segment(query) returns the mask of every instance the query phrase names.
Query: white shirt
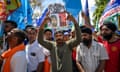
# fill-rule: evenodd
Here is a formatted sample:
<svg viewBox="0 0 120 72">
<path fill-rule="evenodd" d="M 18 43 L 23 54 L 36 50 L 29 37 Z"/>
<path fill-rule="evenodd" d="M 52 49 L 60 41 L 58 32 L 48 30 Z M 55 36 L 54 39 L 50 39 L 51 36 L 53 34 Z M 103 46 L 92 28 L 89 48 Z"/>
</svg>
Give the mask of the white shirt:
<svg viewBox="0 0 120 72">
<path fill-rule="evenodd" d="M 83 66 L 85 70 L 85 72 L 95 72 L 95 71 L 97 68 L 99 64 L 99 61 L 102 60 L 107 60 L 108 59 L 108 55 L 105 48 L 104 48 L 102 44 L 98 43 L 99 42 L 92 41 L 92 44 L 90 48 L 87 48 L 82 42 L 77 48 L 77 52 L 76 59 L 81 62 L 81 63 Z"/>
<path fill-rule="evenodd" d="M 20 51 L 16 53 L 15 53 L 12 58 L 11 61 L 11 72 L 27 72 L 27 62 L 26 55 L 25 51 Z"/>
<path fill-rule="evenodd" d="M 46 57 L 47 55 L 49 63 L 51 63 L 50 51 L 47 49 L 43 47 L 43 52 L 45 55 Z"/>
<path fill-rule="evenodd" d="M 17 52 L 13 55 L 11 59 L 10 66 L 11 68 L 10 69 L 11 71 L 9 72 L 27 72 L 27 61 L 25 51 L 21 51 Z M 3 63 L 3 65 L 4 65 L 4 64 Z M 3 67 L 3 66 L 2 65 L 2 67 Z M 1 70 L 1 72 L 2 72 L 2 71 Z"/>
<path fill-rule="evenodd" d="M 26 55 L 28 63 L 28 72 L 34 71 L 37 70 L 38 64 L 45 61 L 45 55 L 44 55 L 42 46 L 37 42 L 37 39 L 35 42 L 31 44 L 27 44 L 26 47 L 26 52 L 27 54 Z"/>
</svg>

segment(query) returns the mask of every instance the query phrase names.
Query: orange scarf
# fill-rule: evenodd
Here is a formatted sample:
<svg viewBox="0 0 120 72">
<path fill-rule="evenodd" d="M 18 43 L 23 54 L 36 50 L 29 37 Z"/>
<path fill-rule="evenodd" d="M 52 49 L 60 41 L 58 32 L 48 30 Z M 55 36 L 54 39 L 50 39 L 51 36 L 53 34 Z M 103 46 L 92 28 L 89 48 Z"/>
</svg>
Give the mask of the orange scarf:
<svg viewBox="0 0 120 72">
<path fill-rule="evenodd" d="M 51 66 L 48 60 L 48 57 L 46 56 L 44 64 L 44 68 L 43 72 L 50 72 L 50 66 Z"/>
<path fill-rule="evenodd" d="M 3 59 L 5 59 L 4 68 L 3 66 L 3 71 L 1 72 L 10 72 L 10 65 L 11 59 L 14 54 L 19 51 L 21 51 L 25 49 L 25 45 L 23 43 L 19 45 L 11 49 L 12 48 L 10 48 L 2 54 Z"/>
</svg>

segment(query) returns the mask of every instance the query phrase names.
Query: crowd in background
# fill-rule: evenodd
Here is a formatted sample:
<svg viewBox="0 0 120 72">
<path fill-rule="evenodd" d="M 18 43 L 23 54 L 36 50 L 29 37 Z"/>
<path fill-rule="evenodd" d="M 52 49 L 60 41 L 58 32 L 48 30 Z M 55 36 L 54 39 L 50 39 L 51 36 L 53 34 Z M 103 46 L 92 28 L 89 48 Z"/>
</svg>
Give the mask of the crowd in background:
<svg viewBox="0 0 120 72">
<path fill-rule="evenodd" d="M 45 29 L 45 25 L 50 19 L 47 15 L 46 17 L 39 28 L 35 28 L 34 26 L 30 25 L 26 26 L 25 30 L 21 30 L 17 29 L 17 24 L 13 21 L 4 21 L 3 28 L 4 26 L 3 45 L 0 51 L 1 53 L 0 58 L 1 72 L 120 72 L 120 43 L 120 39 L 119 35 L 116 34 L 117 27 L 111 22 L 104 22 L 102 26 L 100 28 L 100 32 L 96 32 L 91 30 L 92 28 L 87 25 L 81 26 L 79 26 L 77 22 L 72 15 L 68 14 L 68 16 L 67 20 L 72 21 L 74 25 L 75 29 L 73 30 L 57 30 L 54 32 L 50 29 Z"/>
</svg>

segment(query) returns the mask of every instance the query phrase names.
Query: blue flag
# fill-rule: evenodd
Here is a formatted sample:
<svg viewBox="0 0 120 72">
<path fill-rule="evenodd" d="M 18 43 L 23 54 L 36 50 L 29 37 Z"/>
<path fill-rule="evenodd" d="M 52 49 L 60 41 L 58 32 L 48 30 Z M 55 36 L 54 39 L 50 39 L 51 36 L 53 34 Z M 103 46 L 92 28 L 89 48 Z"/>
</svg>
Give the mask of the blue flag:
<svg viewBox="0 0 120 72">
<path fill-rule="evenodd" d="M 89 17 L 89 13 L 88 4 L 88 0 L 84 0 L 83 4 L 84 3 L 82 6 L 82 10 L 87 17 Z"/>
<path fill-rule="evenodd" d="M 81 0 L 63 0 L 65 3 L 65 7 L 67 11 L 71 13 L 74 17 L 78 16 L 80 11 L 82 7 L 81 6 Z"/>
<path fill-rule="evenodd" d="M 104 20 L 108 18 L 116 15 L 116 14 L 120 14 L 120 0 L 110 0 L 110 1 L 107 5 L 99 21 L 99 26 L 101 26 L 103 24 Z"/>
<path fill-rule="evenodd" d="M 4 33 L 3 29 L 3 25 L 1 20 L 0 22 L 0 37 L 3 36 L 3 31 Z"/>
<path fill-rule="evenodd" d="M 36 21 L 38 27 L 39 26 L 40 26 L 44 19 L 48 11 L 48 9 L 47 7 L 39 19 Z"/>
<path fill-rule="evenodd" d="M 82 3 L 82 14 L 83 24 L 86 24 L 91 25 L 90 21 L 89 12 L 88 0 L 84 0 Z"/>
<path fill-rule="evenodd" d="M 16 8 L 16 12 L 15 10 L 11 15 L 8 16 L 8 20 L 12 20 L 16 22 L 18 25 L 19 30 L 20 29 L 24 29 L 26 25 L 31 24 L 32 24 L 32 8 L 30 7 L 29 0 L 20 0 L 21 4 L 21 5 L 17 10 Z"/>
</svg>

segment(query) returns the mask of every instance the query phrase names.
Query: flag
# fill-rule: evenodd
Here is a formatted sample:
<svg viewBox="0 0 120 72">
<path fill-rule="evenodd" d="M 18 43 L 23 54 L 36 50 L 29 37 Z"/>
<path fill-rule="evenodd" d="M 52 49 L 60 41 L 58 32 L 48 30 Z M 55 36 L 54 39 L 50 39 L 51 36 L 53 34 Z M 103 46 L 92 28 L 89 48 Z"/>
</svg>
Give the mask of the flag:
<svg viewBox="0 0 120 72">
<path fill-rule="evenodd" d="M 6 20 L 7 16 L 17 9 L 17 8 L 21 7 L 19 6 L 21 5 L 19 0 L 0 0 L 0 20 L 2 21 Z"/>
<path fill-rule="evenodd" d="M 90 22 L 89 11 L 88 0 L 83 0 L 82 3 L 82 12 L 83 24 L 91 25 Z"/>
<path fill-rule="evenodd" d="M 44 19 L 48 11 L 48 8 L 46 8 L 38 20 L 36 20 L 37 26 L 40 26 Z"/>
<path fill-rule="evenodd" d="M 18 8 L 13 12 L 11 12 L 13 13 L 9 15 L 7 19 L 9 20 L 13 20 L 14 21 L 18 24 L 18 28 L 20 29 L 24 29 L 26 25 L 31 24 L 32 24 L 32 9 L 29 3 L 29 0 L 20 0 L 21 6 Z"/>
<path fill-rule="evenodd" d="M 14 11 L 21 6 L 20 0 L 4 0 L 6 7 L 6 11 L 8 15 Z"/>
<path fill-rule="evenodd" d="M 6 12 L 6 6 L 4 1 L 0 1 L 0 21 L 2 21 L 6 20 L 7 13 Z"/>
<path fill-rule="evenodd" d="M 103 13 L 99 21 L 99 26 L 101 26 L 106 19 L 110 17 L 112 17 L 116 15 L 120 15 L 120 0 L 110 0 L 107 5 L 106 8 L 105 8 Z"/>
<path fill-rule="evenodd" d="M 4 36 L 3 35 L 3 31 L 4 33 L 3 28 L 3 24 L 1 20 L 0 23 L 0 37 Z"/>
<path fill-rule="evenodd" d="M 27 19 L 27 22 L 26 20 L 27 24 L 32 24 L 32 16 L 33 12 L 32 8 L 30 4 L 31 3 L 26 1 L 27 3 L 27 7 L 26 5 L 27 9 L 26 7 L 27 12 L 26 10 L 26 15 L 25 15 Z"/>
<path fill-rule="evenodd" d="M 81 6 L 81 0 L 63 0 L 65 3 L 65 7 L 67 11 L 71 13 L 74 17 L 78 17 L 79 11 L 80 11 L 82 7 Z"/>
<path fill-rule="evenodd" d="M 0 45 L 1 43 L 1 38 L 3 35 L 3 21 L 5 21 L 7 17 L 6 8 L 5 2 L 2 0 L 0 0 Z"/>
<path fill-rule="evenodd" d="M 89 13 L 88 4 L 88 0 L 84 0 L 82 3 L 82 11 L 83 11 L 85 15 L 89 17 Z"/>
</svg>

